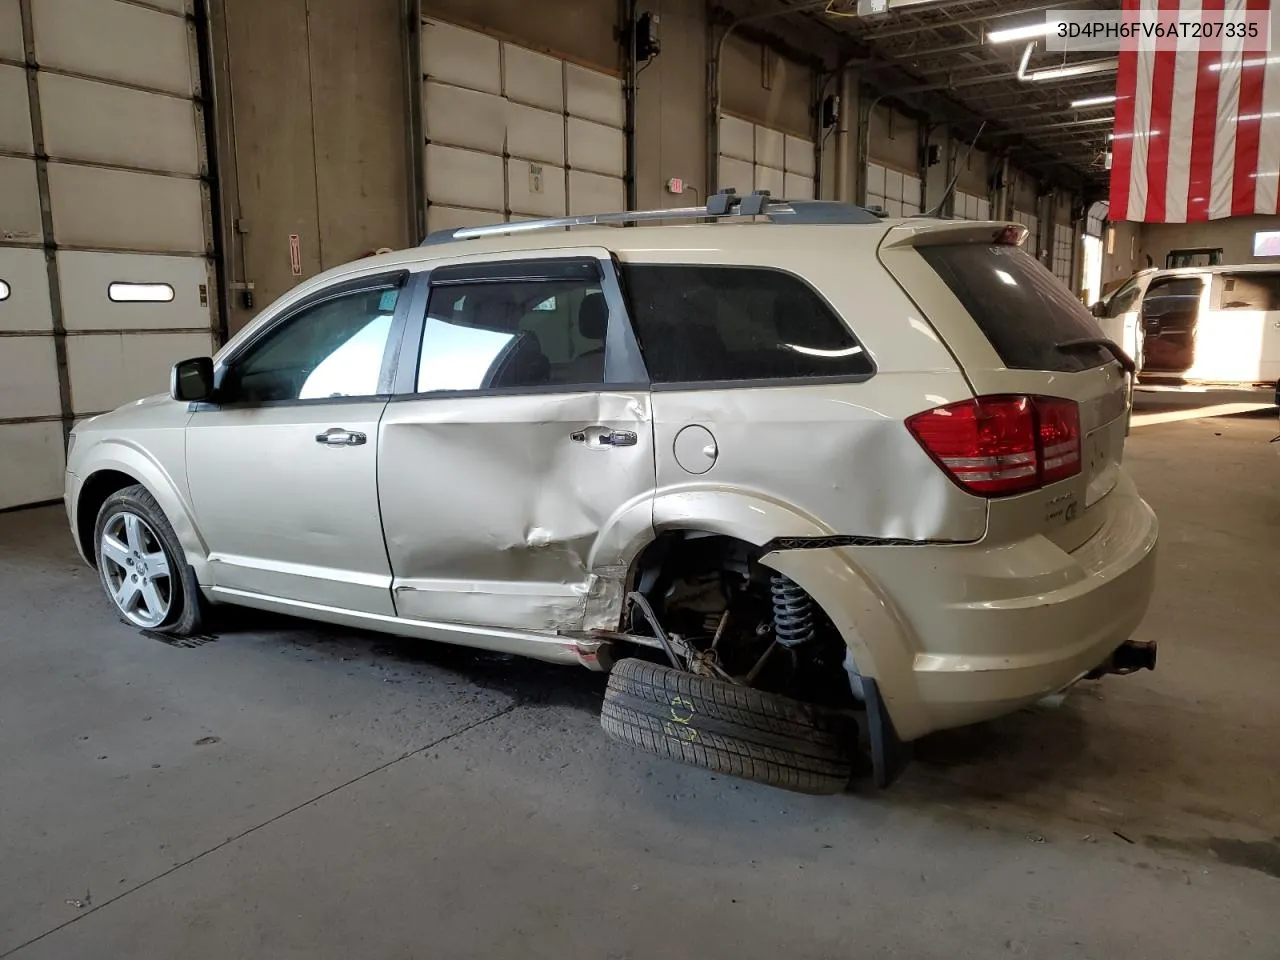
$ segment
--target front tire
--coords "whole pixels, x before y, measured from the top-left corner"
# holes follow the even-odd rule
[[[143,486],[134,484],[109,496],[99,511],[94,532],[95,561],[103,588],[121,618],[132,626],[180,636],[189,635],[199,631],[202,620],[202,599],[196,582],[177,537],[159,504]]]

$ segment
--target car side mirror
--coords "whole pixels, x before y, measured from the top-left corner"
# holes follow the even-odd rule
[[[213,360],[209,357],[199,357],[180,361],[173,366],[171,373],[170,393],[173,399],[182,402],[195,402],[206,401],[212,397],[214,385]]]

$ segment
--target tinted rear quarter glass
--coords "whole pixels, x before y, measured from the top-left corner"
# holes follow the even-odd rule
[[[1111,362],[1112,355],[1103,349],[1062,351],[1056,345],[1081,338],[1100,338],[1106,335],[1090,313],[1053,274],[1020,247],[982,244],[950,244],[917,248],[920,253],[966,309],[1008,368],[1060,372],[1079,371]]]
[[[1256,272],[1220,275],[1217,279],[1218,289],[1218,308],[1224,310],[1238,310],[1271,311],[1280,310],[1280,271],[1274,272]]]
[[[866,378],[875,370],[872,360],[832,307],[801,278],[781,270],[759,267],[628,264],[621,268],[634,323],[651,380],[656,383],[695,383],[830,378]]]

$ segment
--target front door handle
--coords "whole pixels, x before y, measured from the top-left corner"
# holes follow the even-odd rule
[[[594,426],[580,431],[576,431],[570,434],[570,439],[574,442],[603,447],[619,447],[636,445],[638,438],[636,432],[615,430],[603,426]]]
[[[347,430],[339,427],[334,427],[316,435],[315,440],[319,443],[331,446],[356,446],[365,444],[367,440],[367,435],[361,432]]]

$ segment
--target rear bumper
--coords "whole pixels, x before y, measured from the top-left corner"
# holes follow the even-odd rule
[[[999,716],[1066,687],[1104,663],[1131,636],[1147,612],[1154,584],[1158,522],[1126,475],[1108,497],[1108,519],[1093,538],[1069,555],[1039,535],[1013,544],[839,549],[795,552],[831,555],[824,558],[772,554],[767,561],[794,578],[816,598],[844,635],[861,672],[876,679],[892,721],[902,740]]]

